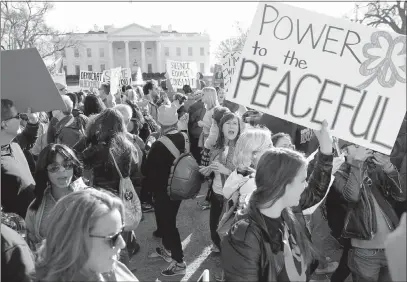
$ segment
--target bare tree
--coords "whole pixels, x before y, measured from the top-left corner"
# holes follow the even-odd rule
[[[231,52],[242,51],[249,31],[248,29],[246,30],[242,28],[239,22],[235,22],[235,26],[237,30],[237,36],[231,37],[221,41],[217,48],[215,52],[215,57],[219,60],[227,53]]]
[[[76,46],[80,43],[75,39],[74,33],[63,33],[58,31],[46,24],[45,19],[45,15],[53,8],[53,4],[49,2],[35,2],[31,1],[15,2],[11,2],[2,0],[0,3],[1,15],[1,26],[0,37],[2,49],[10,50],[36,47],[43,59],[61,56],[61,52],[66,48]]]
[[[380,1],[369,1],[371,2],[359,3],[355,4],[354,14],[354,18],[350,18],[350,20],[356,22],[368,25],[374,27],[386,27],[392,29],[395,33],[406,35],[407,27],[407,2],[405,1],[386,2]]]

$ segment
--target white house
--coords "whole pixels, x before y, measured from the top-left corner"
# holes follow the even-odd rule
[[[140,66],[142,72],[150,73],[165,72],[165,63],[167,59],[182,61],[193,61],[197,62],[198,70],[202,73],[210,73],[210,39],[208,34],[194,33],[181,33],[172,30],[170,25],[166,31],[162,31],[160,26],[154,26],[147,28],[134,23],[121,28],[115,28],[112,26],[105,26],[103,31],[99,31],[95,26],[95,30],[83,34],[75,34],[75,39],[79,41],[78,47],[74,48],[68,48],[63,51],[62,55],[64,59],[64,67],[66,75],[79,75],[80,70],[100,71],[115,67],[131,68],[133,73],[136,72],[138,66]]]

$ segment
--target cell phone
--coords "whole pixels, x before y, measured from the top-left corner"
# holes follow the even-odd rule
[[[208,269],[205,269],[201,275],[198,279],[197,282],[209,282],[210,280],[210,274]]]

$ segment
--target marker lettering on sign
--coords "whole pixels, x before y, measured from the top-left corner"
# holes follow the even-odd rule
[[[342,57],[345,51],[348,50],[357,62],[361,63],[360,59],[359,59],[352,48],[360,43],[361,39],[358,33],[352,30],[347,30],[345,36],[345,29],[325,24],[317,35],[317,29],[311,22],[302,34],[301,33],[300,26],[305,24],[301,24],[299,19],[296,19],[296,26],[289,16],[280,16],[279,10],[274,5],[264,4],[261,26],[259,31],[259,35],[262,35],[266,30],[278,40],[283,41],[291,38],[294,32],[294,28],[296,28],[296,41],[297,45],[306,44],[305,38],[310,38],[310,44],[313,49],[320,48],[322,52],[330,53]],[[322,48],[320,43],[322,38],[324,38]],[[328,42],[335,42],[330,44],[328,49]],[[340,37],[344,37],[344,39],[340,39]]]
[[[334,130],[338,120],[345,107],[349,111],[345,114],[349,115],[350,110],[352,118],[349,127],[349,133],[356,138],[362,138],[386,148],[392,148],[392,146],[381,141],[377,140],[377,133],[381,124],[381,118],[377,118],[379,109],[382,108],[380,116],[383,116],[388,103],[388,98],[383,99],[381,95],[377,96],[374,108],[371,110],[368,122],[363,123],[363,129],[358,123],[358,130],[356,130],[356,124],[362,117],[362,110],[367,105],[366,98],[368,91],[364,90],[361,91],[355,88],[330,79],[322,79],[316,75],[312,74],[305,74],[297,81],[292,81],[291,73],[287,70],[280,78],[273,76],[273,80],[277,78],[278,82],[274,89],[270,89],[270,85],[264,78],[266,73],[272,72],[278,75],[278,67],[267,64],[258,65],[255,61],[242,58],[240,71],[237,80],[236,86],[233,97],[237,98],[242,83],[249,83],[253,80],[257,80],[251,98],[251,105],[267,109],[271,107],[277,96],[284,97],[285,102],[284,107],[284,115],[290,114],[294,117],[300,117],[308,120],[313,123],[323,124],[317,117],[323,104],[334,104],[333,100],[327,98],[325,94],[333,92],[335,88],[341,92],[341,96],[338,102],[334,102],[335,109],[333,121],[331,124],[331,130]],[[318,93],[315,105],[311,106],[303,113],[294,113],[297,96],[306,94],[299,94],[302,85],[306,81],[316,81],[316,87],[315,88]],[[345,96],[350,90],[361,96],[356,106],[344,103]],[[270,95],[268,103],[264,104],[256,100],[260,87],[266,88]],[[250,95],[246,91],[244,95]],[[293,87],[294,91],[290,92]]]

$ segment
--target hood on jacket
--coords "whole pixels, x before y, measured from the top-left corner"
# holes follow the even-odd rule
[[[255,181],[254,180],[253,176],[254,170],[249,172],[247,176],[242,175],[242,174],[237,172],[237,170],[234,170],[229,176],[225,182],[223,190],[223,194],[226,199],[230,198],[234,192],[240,189],[240,194],[243,195],[250,193],[256,189]]]

